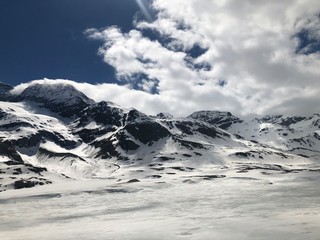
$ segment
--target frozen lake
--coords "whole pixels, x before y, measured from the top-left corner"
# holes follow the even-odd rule
[[[25,189],[16,194],[12,192],[0,193],[0,228],[1,240],[36,240],[81,239],[85,240],[104,239],[120,240],[127,239],[145,240],[156,239],[230,239],[234,240],[249,239],[255,240],[260,239],[299,239],[318,240],[320,235],[320,201],[319,172],[310,172],[306,173],[292,173],[278,176],[269,181],[246,178],[225,178],[200,181],[196,183],[150,181],[111,185],[102,180],[98,181],[77,182],[64,185],[60,191],[55,187],[46,186],[35,189]]]

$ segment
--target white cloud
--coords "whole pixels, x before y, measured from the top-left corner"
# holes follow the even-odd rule
[[[320,53],[297,54],[296,49],[300,44],[296,34],[306,29],[309,37],[314,41],[320,41],[319,17],[320,1],[288,0],[273,0],[267,1],[239,0],[153,0],[153,8],[158,12],[155,22],[138,22],[135,29],[125,33],[115,26],[101,30],[90,29],[85,32],[89,38],[102,40],[103,44],[99,51],[104,61],[114,67],[119,78],[125,85],[110,84],[94,85],[72,83],[94,100],[108,100],[127,107],[131,106],[149,114],[154,114],[163,111],[182,116],[201,109],[230,111],[237,115],[284,113],[301,114],[315,112],[320,112],[320,105],[316,104],[320,99]],[[197,58],[191,58],[187,53],[196,45],[208,50]],[[152,40],[145,30],[156,32],[161,37],[157,40]],[[211,69],[198,67],[193,64],[208,63],[213,66]],[[228,82],[223,86],[218,85],[221,80]],[[156,88],[158,94],[150,94]],[[141,91],[132,89],[138,87]],[[142,79],[136,78],[141,75]]]

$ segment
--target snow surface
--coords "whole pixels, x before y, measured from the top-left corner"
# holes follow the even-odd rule
[[[70,132],[70,130],[62,117],[50,116],[52,115],[56,115],[39,107],[36,104],[28,102],[13,103],[9,102],[4,102],[0,101],[0,108],[8,114],[8,115],[1,119],[1,125],[16,123],[26,123],[30,126],[21,127],[16,129],[7,128],[1,131],[0,132],[0,138],[7,139],[19,139],[31,134],[36,133],[40,130],[45,130],[49,132],[56,132],[60,134],[64,139],[72,141],[78,141]]]
[[[112,179],[108,180],[93,180],[72,182],[16,191],[9,191],[0,194],[0,231],[2,240],[43,240],[74,239],[87,240],[112,239],[116,240],[151,239],[216,239],[239,240],[299,239],[318,240],[320,233],[320,203],[319,199],[320,191],[318,184],[320,178],[318,173],[291,173],[286,175],[267,177],[263,180],[257,180],[245,174],[242,178],[225,178],[193,183],[183,182],[181,178],[175,181],[152,180],[133,183],[114,183]]]

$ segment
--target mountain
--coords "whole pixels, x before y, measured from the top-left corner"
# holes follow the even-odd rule
[[[13,97],[13,100],[18,102],[25,101],[32,101],[41,104],[45,108],[58,113],[62,116],[66,117],[70,117],[78,114],[83,109],[94,103],[94,101],[90,99],[85,95],[81,92],[75,89],[72,85],[59,83],[55,84],[46,84],[34,83],[29,86],[21,93]]]
[[[182,177],[184,181],[195,182],[194,178],[207,180],[226,176],[220,172],[228,169],[235,174],[258,170],[270,174],[277,172],[284,173],[307,170],[317,171],[319,166],[320,128],[320,114],[315,114],[307,117],[293,116],[267,116],[246,121],[234,116],[230,112],[208,111],[196,112],[185,118],[177,118],[167,113],[160,113],[155,116],[149,116],[134,109],[127,109],[110,102],[95,102],[71,85],[58,83],[32,83],[21,92],[14,91],[12,86],[0,84],[0,176],[1,180],[0,191],[24,188],[67,181],[93,179],[114,179],[115,181],[130,182],[152,179]],[[208,175],[207,170],[213,168],[217,169],[213,174],[211,169]],[[205,168],[206,174],[199,174]]]
[[[229,112],[211,111],[199,111],[194,113],[187,117],[190,118],[197,119],[202,121],[207,122],[218,127],[226,130],[231,126],[238,123],[242,123],[243,121],[240,119],[234,116]]]

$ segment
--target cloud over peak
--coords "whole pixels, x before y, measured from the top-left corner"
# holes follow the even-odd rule
[[[124,32],[115,25],[101,30],[90,29],[85,32],[89,38],[97,39],[103,42],[99,52],[105,62],[114,67],[122,86],[113,85],[113,88],[118,88],[130,96],[137,95],[141,98],[130,103],[144,111],[151,109],[152,113],[163,111],[184,115],[199,109],[226,110],[239,115],[256,114],[320,112],[319,108],[315,103],[320,100],[320,84],[319,23],[320,2],[312,1],[253,1],[249,0],[241,1],[231,0],[219,1],[215,0],[197,1],[169,0],[171,1],[154,0],[151,5],[157,14],[154,22],[146,21],[136,22],[136,28],[128,32]]]

